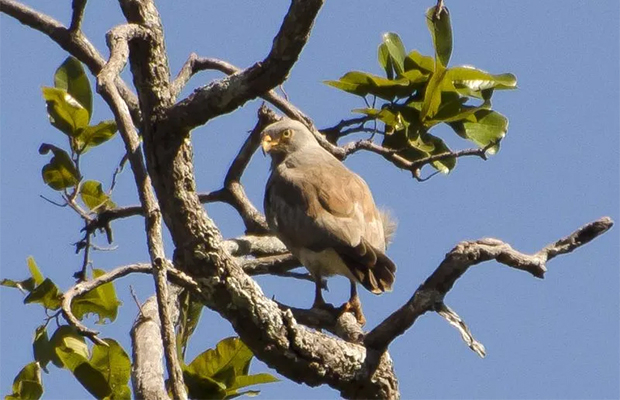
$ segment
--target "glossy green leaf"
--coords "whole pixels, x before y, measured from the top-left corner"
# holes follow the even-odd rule
[[[114,339],[104,339],[104,342],[109,346],[105,346],[97,344],[93,347],[92,356],[89,361],[91,366],[97,369],[106,379],[108,385],[114,395],[113,398],[118,399],[131,399],[131,393],[128,384],[131,372],[131,362],[125,350]]]
[[[42,175],[43,181],[55,190],[62,190],[76,185],[79,181],[79,174],[73,162],[67,153],[63,150],[53,145],[43,143],[38,150],[41,155],[49,153],[51,150],[54,155],[48,164],[45,165],[42,169]]]
[[[442,67],[447,67],[451,56],[453,40],[452,39],[452,30],[448,8],[443,7],[439,15],[436,15],[436,7],[432,7],[427,10],[426,15],[427,25],[432,37],[436,55],[436,60],[444,66]]]
[[[449,124],[458,135],[475,143],[480,147],[485,147],[492,143],[498,143],[487,151],[492,154],[496,153],[499,149],[499,141],[505,136],[508,128],[508,119],[501,114],[495,111],[482,109],[475,112],[470,119],[461,121],[452,122]]]
[[[188,341],[195,330],[200,319],[203,308],[203,304],[192,296],[189,291],[184,291],[179,302],[180,306],[180,311],[178,331],[176,338],[177,342],[177,348],[180,359],[184,361]]]
[[[441,103],[442,89],[443,91],[446,73],[446,69],[440,69],[433,74],[427,85],[424,96],[424,99],[420,115],[422,121],[432,118],[436,114],[439,109]]]
[[[92,114],[92,93],[89,81],[82,65],[76,58],[71,56],[66,59],[56,71],[54,77],[54,84],[56,88],[65,90],[87,110],[89,117],[89,121]]]
[[[53,364],[59,368],[63,368],[64,364],[63,363],[56,353],[56,348],[68,348],[81,355],[85,358],[89,358],[89,352],[84,337],[78,334],[75,329],[67,325],[60,325],[49,339],[51,351],[51,360]]]
[[[428,74],[433,72],[435,68],[434,65],[434,61],[432,57],[423,55],[415,50],[407,55],[404,61],[404,67],[405,71],[418,70],[424,74]]]
[[[115,203],[110,198],[103,190],[100,182],[92,180],[83,182],[80,186],[80,196],[85,205],[93,212],[99,213],[116,207]]]
[[[55,348],[56,354],[66,368],[72,372],[74,376],[90,394],[98,399],[102,399],[111,395],[112,391],[103,373],[90,364],[88,358],[82,354],[72,350],[72,348],[64,346]]]
[[[227,391],[225,384],[211,378],[189,370],[186,365],[183,369],[183,374],[184,382],[188,389],[188,394],[190,398],[203,399],[225,399]]]
[[[404,72],[404,61],[406,54],[405,48],[398,34],[392,32],[388,32],[383,34],[383,44],[385,44],[389,55],[393,63],[394,70],[398,74]]]
[[[97,315],[99,324],[104,323],[106,318],[111,322],[116,319],[120,302],[117,297],[113,283],[109,282],[98,287],[82,295],[76,297],[72,303],[71,309],[76,318],[81,320],[84,316],[92,313]],[[96,268],[93,272],[93,277],[96,278],[106,273],[105,271]]]
[[[47,364],[51,361],[52,357],[52,350],[50,342],[48,338],[46,325],[42,325],[36,328],[33,343],[33,348],[34,358],[45,372],[48,372],[46,368]]]
[[[40,285],[36,286],[24,300],[24,304],[35,303],[41,303],[46,309],[53,310],[60,308],[61,304],[61,293],[53,282],[47,277]]]
[[[215,349],[209,349],[197,356],[188,366],[189,370],[203,376],[213,377],[227,369],[232,369],[235,375],[240,375],[247,374],[251,360],[253,355],[249,348],[238,338],[234,337],[230,337],[222,340],[217,344]]]
[[[456,87],[466,87],[473,91],[480,91],[490,89],[515,89],[517,84],[517,80],[515,76],[509,73],[494,75],[484,71],[471,67],[462,66],[450,68],[448,72],[449,79],[453,82]]]
[[[13,393],[5,397],[5,399],[36,400],[42,396],[43,392],[43,388],[41,378],[41,368],[37,362],[28,363],[18,374],[13,381],[12,389]]]
[[[107,141],[113,137],[117,130],[116,122],[112,120],[103,121],[96,125],[86,127],[80,131],[79,135],[75,138],[77,146],[76,150],[81,153],[88,151],[91,148],[99,145]]]
[[[394,79],[394,66],[392,61],[386,44],[385,43],[381,43],[378,48],[378,59],[379,63],[386,73],[387,79]]]
[[[80,130],[88,125],[90,118],[89,111],[85,108],[65,90],[56,88],[44,87],[42,89],[44,99],[46,100],[48,115],[52,125],[66,134],[73,137],[79,134]]]
[[[37,265],[33,257],[29,256],[27,259],[27,264],[31,275],[35,284],[37,285],[41,284],[44,280],[44,278]]]
[[[370,94],[387,100],[391,100],[396,97],[406,97],[410,95],[413,90],[412,83],[406,78],[391,80],[363,72],[357,71],[351,71],[343,76],[337,81],[325,81],[326,84],[356,95],[364,97]]]

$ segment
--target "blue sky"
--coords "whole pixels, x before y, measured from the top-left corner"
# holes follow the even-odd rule
[[[405,302],[454,245],[462,240],[496,236],[525,252],[534,252],[604,214],[619,221],[619,5],[616,0],[584,1],[446,1],[453,20],[454,50],[451,65],[470,64],[493,73],[512,72],[520,79],[518,91],[495,93],[493,106],[509,118],[510,128],[499,153],[487,161],[463,158],[453,173],[419,184],[374,154],[355,154],[345,163],[368,181],[378,203],[391,210],[400,222],[396,238],[388,253],[398,266],[395,292],[379,297],[363,291],[362,300],[370,328]],[[551,260],[545,281],[489,262],[470,269],[445,299],[465,320],[478,340],[487,347],[488,357],[482,361],[463,344],[457,332],[435,314],[427,314],[390,348],[404,398],[619,398],[619,277],[618,228],[574,253]],[[26,275],[26,256],[33,255],[44,273],[66,290],[81,262],[70,244],[80,239],[81,222],[70,210],[57,208],[38,197],[55,195],[40,179],[40,169],[49,159],[36,151],[42,142],[64,145],[64,136],[49,125],[39,87],[52,85],[53,72],[66,56],[59,46],[2,14],[0,56],[1,278],[20,278]],[[311,38],[284,87],[291,101],[311,116],[319,127],[330,126],[351,115],[349,110],[363,106],[360,100],[321,83],[355,69],[380,74],[375,52],[383,32],[396,31],[407,47],[429,55],[433,50],[424,20],[424,11],[433,1],[381,1],[341,0],[327,2],[318,18]],[[245,67],[266,55],[288,5],[287,1],[186,1],[159,1],[172,70],[175,74],[192,51]],[[198,190],[203,192],[218,189],[229,164],[255,122],[256,100],[237,112],[212,121],[193,132]],[[32,359],[31,343],[34,330],[46,316],[40,307],[23,305],[21,293],[3,287],[0,291],[0,394],[7,395],[16,372]],[[114,222],[116,251],[94,253],[94,266],[106,269],[148,259],[141,218]],[[154,290],[149,276],[124,278],[115,286],[124,304],[115,323],[97,328],[129,348],[128,332],[138,310],[128,292],[131,284],[142,301]],[[106,55],[104,33],[123,19],[116,3],[91,0],[86,9],[85,30],[92,43]],[[123,151],[119,137],[89,153],[85,161],[85,176],[108,183]],[[314,294],[311,284],[275,278],[260,278],[265,294],[297,306],[310,306]],[[228,323],[207,310],[190,346],[189,359],[234,332]],[[45,399],[89,397],[68,371],[53,368],[44,378]],[[263,398],[335,398],[338,394],[327,387],[311,388],[284,380],[261,388]],[[260,208],[269,162],[258,153],[243,180],[250,197]],[[227,205],[208,205],[206,209],[228,238],[243,233],[240,219]],[[122,175],[112,198],[120,205],[137,204],[137,194],[128,169]],[[69,2],[30,2],[35,6],[67,24],[71,14]],[[326,298],[338,304],[347,297],[347,284],[342,278],[333,278]],[[457,149],[471,146],[445,128],[435,131]],[[194,76],[185,94],[219,76],[214,72]],[[102,101],[95,100],[95,121],[113,117]],[[256,361],[252,370],[259,373],[268,367]],[[167,255],[173,250],[167,238]]]

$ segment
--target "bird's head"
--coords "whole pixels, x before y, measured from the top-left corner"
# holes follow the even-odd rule
[[[269,154],[274,158],[280,158],[292,153],[309,145],[316,145],[317,143],[311,132],[300,122],[286,118],[285,117],[284,119],[268,126],[263,131],[261,139],[261,146],[265,154]]]

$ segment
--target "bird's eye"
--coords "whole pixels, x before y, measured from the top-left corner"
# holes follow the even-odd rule
[[[290,130],[285,130],[282,135],[284,139],[285,138],[290,138],[292,134],[292,131]]]

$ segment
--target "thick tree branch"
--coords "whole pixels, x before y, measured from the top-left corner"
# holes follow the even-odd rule
[[[235,109],[251,99],[261,96],[283,82],[298,58],[300,53],[307,41],[316,16],[323,4],[323,0],[293,0],[279,31],[275,37],[271,51],[265,59],[242,71],[214,82],[202,88],[198,89],[190,96],[176,105],[170,110],[171,130],[177,130],[181,126],[185,131],[205,123],[210,119],[229,112]]]
[[[25,5],[12,0],[0,0],[0,11],[16,19],[20,22],[46,35],[70,54],[86,65],[93,75],[97,76],[105,63],[104,59],[96,49],[83,34],[80,30],[73,31],[63,26],[60,22]],[[117,76],[114,81],[122,98],[126,103],[136,124],[140,121],[140,115],[137,97],[133,93],[121,79]]]
[[[152,296],[145,303],[141,305],[138,316],[131,330],[132,354],[132,372],[131,374],[134,397],[138,399],[146,399],[165,400],[169,399],[165,386],[163,362],[164,354],[161,338],[161,332],[157,301],[156,297]]]
[[[447,254],[444,260],[435,271],[416,291],[410,300],[403,306],[387,318],[367,335],[364,342],[367,347],[379,350],[387,349],[388,345],[398,336],[402,334],[411,327],[417,318],[428,311],[437,311],[446,314],[449,309],[443,304],[443,299],[458,279],[472,266],[485,261],[494,260],[510,267],[526,271],[539,278],[543,278],[546,269],[545,262],[558,255],[568,253],[585,244],[604,233],[612,227],[613,223],[609,217],[604,217],[582,227],[567,237],[547,246],[533,255],[523,254],[513,249],[508,244],[496,239],[483,239],[476,241],[461,242]],[[473,340],[470,345],[474,351],[479,344]]]

